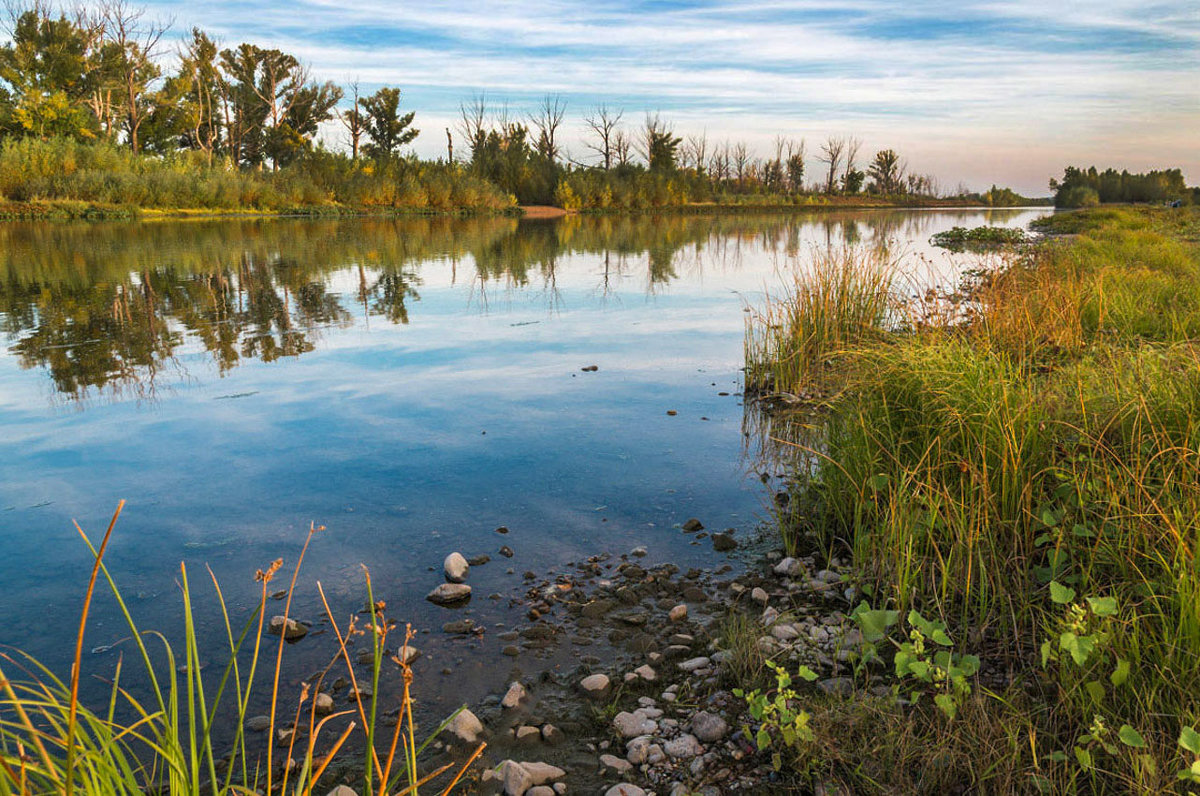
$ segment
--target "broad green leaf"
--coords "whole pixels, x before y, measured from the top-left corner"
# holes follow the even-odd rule
[[[1052,654],[1052,644],[1050,640],[1045,640],[1041,646],[1041,656],[1043,669],[1047,666]]]
[[[879,641],[885,636],[887,629],[896,624],[899,617],[898,611],[892,610],[861,610],[855,612],[854,617],[859,626],[864,638],[868,641]]]
[[[1195,754],[1200,755],[1200,734],[1193,728],[1188,726],[1184,726],[1181,731],[1178,741],[1179,746]]]
[[[798,672],[798,676],[802,679],[808,682],[812,682],[818,679],[819,675],[815,672],[805,665],[800,665]]]
[[[1142,735],[1130,725],[1124,723],[1118,731],[1118,738],[1127,746],[1138,748],[1145,748],[1146,743]]]
[[[1087,749],[1077,746],[1074,749],[1075,756],[1080,765],[1085,769],[1090,769],[1092,766],[1092,758],[1091,754]]]
[[[761,751],[767,748],[770,744],[770,736],[768,732],[765,728],[760,728],[757,733],[756,738],[757,748]]]
[[[1051,597],[1054,603],[1062,605],[1067,604],[1074,600],[1076,593],[1074,589],[1063,585],[1055,581],[1051,581],[1050,586]]]
[[[1103,702],[1106,693],[1104,688],[1100,682],[1092,680],[1085,683],[1085,687],[1093,701],[1098,704]]]
[[[1105,617],[1117,615],[1117,602],[1116,598],[1111,596],[1102,598],[1092,597],[1088,597],[1087,600],[1093,612],[1098,616]]]
[[[1048,527],[1053,527],[1057,525],[1059,521],[1059,519],[1053,511],[1048,508],[1042,510],[1041,519],[1043,524]]]
[[[1118,659],[1117,666],[1110,676],[1110,680],[1114,687],[1118,687],[1125,683],[1128,678],[1131,669],[1129,661],[1124,659]]]
[[[879,491],[887,487],[890,482],[889,476],[881,473],[873,476],[868,479],[868,486],[874,491]]]
[[[946,714],[948,718],[953,719],[957,715],[958,706],[953,697],[947,694],[940,694],[934,697],[935,704]]]
[[[936,643],[943,646],[953,646],[953,643],[949,636],[941,629],[934,629],[933,633],[929,637]]]

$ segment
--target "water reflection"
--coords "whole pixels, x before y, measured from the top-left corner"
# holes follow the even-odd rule
[[[452,283],[470,279],[475,306],[488,311],[496,291],[537,289],[550,309],[562,304],[556,275],[563,257],[587,252],[603,256],[594,291],[605,299],[633,276],[649,295],[687,274],[699,277],[707,265],[738,269],[744,249],[801,256],[804,243],[829,246],[925,240],[942,222],[939,214],[901,211],[867,213],[848,211],[802,215],[628,217],[571,217],[555,222],[521,222],[508,218],[453,219],[423,218],[352,221],[232,220],[103,225],[22,223],[0,225],[0,327],[22,368],[45,368],[58,394],[75,401],[94,393],[109,397],[153,397],[161,373],[180,371],[176,353],[189,342],[199,343],[222,375],[247,360],[269,362],[314,351],[325,328],[352,326],[356,315],[406,325],[420,294],[422,266],[432,261],[449,261]],[[980,223],[1008,223],[1022,211],[996,210],[974,214]],[[341,290],[341,275],[347,275],[354,287]]]

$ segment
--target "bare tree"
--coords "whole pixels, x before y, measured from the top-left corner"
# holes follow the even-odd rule
[[[357,160],[359,153],[360,140],[364,132],[364,117],[360,107],[360,92],[359,83],[357,79],[348,84],[351,102],[350,108],[341,112],[338,117],[348,134],[352,151],[352,159]]]
[[[585,146],[600,157],[605,171],[613,166],[616,139],[619,133],[619,125],[623,115],[623,111],[610,109],[606,104],[597,105],[590,115],[586,116],[584,120],[592,135],[592,139],[585,142]]]
[[[622,167],[630,165],[633,159],[633,143],[626,131],[622,130],[618,130],[613,134],[612,153],[615,164]]]
[[[682,149],[684,166],[700,171],[704,169],[707,161],[708,143],[706,132],[702,131],[699,135],[688,135]]]
[[[743,186],[748,174],[748,168],[750,164],[750,154],[746,143],[739,141],[734,146],[732,152],[732,166],[734,175],[738,181],[739,187]]]
[[[473,157],[486,138],[487,126],[487,99],[485,94],[479,93],[473,95],[469,101],[460,104],[460,118],[458,124],[459,129],[468,146]]]
[[[846,146],[845,165],[843,173],[843,182],[847,176],[856,169],[856,161],[862,146],[862,140],[856,137],[850,137],[846,139]]]
[[[828,166],[827,176],[825,184],[825,192],[831,194],[835,192],[843,160],[848,144],[847,139],[843,137],[829,136],[821,146],[821,155],[819,159]]]
[[[156,63],[161,39],[170,28],[171,22],[144,21],[145,9],[134,7],[124,0],[110,0],[100,7],[105,39],[114,46],[117,53],[116,69],[120,87],[125,131],[130,149],[135,153],[140,150],[139,133],[142,124],[149,115],[151,109],[147,99],[150,83],[159,76],[160,70]]]
[[[539,153],[552,162],[557,162],[560,154],[557,141],[557,133],[562,123],[566,109],[566,102],[559,94],[546,94],[537,110],[529,119],[538,132],[536,144]]]

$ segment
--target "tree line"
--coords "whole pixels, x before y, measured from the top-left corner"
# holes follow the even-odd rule
[[[489,208],[504,205],[504,194],[522,203],[555,203],[568,208],[652,207],[700,202],[793,203],[831,196],[943,197],[937,178],[912,172],[895,149],[883,149],[865,158],[860,138],[842,135],[827,136],[810,154],[806,141],[777,136],[767,155],[758,155],[745,141],[711,141],[705,133],[682,135],[658,112],[635,121],[622,109],[600,104],[582,115],[582,152],[570,153],[563,139],[568,105],[560,95],[547,95],[531,113],[516,113],[480,94],[462,104],[456,129],[446,129],[446,157],[422,162],[407,148],[418,135],[414,111],[401,109],[401,89],[387,86],[364,96],[355,82],[343,87],[316,79],[297,56],[250,42],[224,48],[204,31],[194,27],[170,59],[166,39],[171,22],[148,18],[144,9],[119,0],[62,12],[45,0],[12,0],[7,7],[8,43],[0,47],[0,143],[23,140],[93,143],[159,159],[178,157],[216,169],[285,174],[274,180],[246,178],[235,188],[173,199],[208,206],[233,192],[262,207],[324,198],[329,201],[438,207],[474,197]],[[110,171],[108,176],[51,180],[47,174],[16,190],[23,195],[119,201],[130,190],[129,201],[146,201],[146,193]],[[326,150],[318,133],[338,128],[345,152]],[[476,179],[459,197],[440,183]],[[387,180],[405,183],[400,189],[365,185]],[[93,163],[113,161],[105,156],[89,158]]]
[[[1180,169],[1153,170],[1145,173],[1131,173],[1125,169],[1119,172],[1112,168],[1099,171],[1095,166],[1085,169],[1071,166],[1066,168],[1062,180],[1051,179],[1050,184],[1056,206],[1074,208],[1110,203],[1155,203],[1179,201],[1190,201],[1193,197],[1200,200],[1200,189],[1188,189]]]

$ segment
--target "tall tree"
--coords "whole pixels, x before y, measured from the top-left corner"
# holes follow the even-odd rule
[[[399,104],[401,93],[399,88],[383,87],[374,94],[361,100],[360,104],[363,110],[365,132],[370,142],[363,149],[370,158],[379,159],[389,157],[398,153],[401,147],[408,144],[418,136],[419,130],[411,127],[416,112],[399,115]]]
[[[351,155],[354,160],[358,160],[361,139],[365,131],[365,117],[360,106],[359,82],[355,79],[350,85],[350,107],[341,111],[338,116],[347,133],[351,146]]]
[[[94,69],[97,54],[95,32],[61,14],[54,18],[48,4],[36,2],[30,7],[9,6],[10,42],[0,48],[0,127],[11,133],[41,137],[62,136],[77,138],[94,138],[99,131],[99,122],[89,110],[88,99],[99,78],[98,71]]]
[[[657,114],[647,114],[642,131],[642,154],[650,171],[671,171],[676,168],[677,154],[682,138],[675,136],[672,127]]]
[[[798,143],[789,141],[787,149],[786,174],[789,191],[793,193],[800,193],[804,187],[803,182],[805,171],[806,142],[802,139]]]
[[[558,137],[558,131],[562,124],[567,106],[565,100],[559,94],[547,94],[543,98],[535,113],[531,117],[531,122],[537,133],[535,144],[536,151],[544,158],[551,163],[556,163],[560,156]]]
[[[836,192],[841,167],[848,143],[844,137],[830,136],[821,146],[821,153],[820,160],[828,166],[824,192],[831,194]]]
[[[171,24],[144,20],[144,9],[133,7],[124,0],[109,0],[102,8],[104,36],[107,43],[111,44],[114,55],[113,60],[121,94],[123,125],[127,144],[134,153],[140,151],[140,129],[153,109],[151,85],[162,73],[155,61],[161,39]]]
[[[876,153],[868,169],[868,174],[872,180],[874,190],[881,194],[888,195],[900,192],[903,185],[904,173],[904,168],[899,157],[893,149],[886,149]]]
[[[586,147],[598,155],[605,170],[611,169],[614,164],[615,146],[623,111],[610,109],[607,105],[601,104],[596,107],[591,114],[584,119],[585,123],[591,132],[591,137],[585,143]]]

